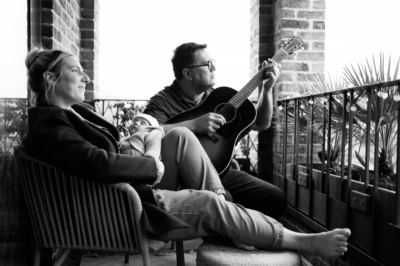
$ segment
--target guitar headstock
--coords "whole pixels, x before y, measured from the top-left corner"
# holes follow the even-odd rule
[[[288,54],[292,54],[303,47],[304,43],[299,37],[293,36],[293,37],[288,40],[288,41],[284,43],[281,49],[287,53]]]

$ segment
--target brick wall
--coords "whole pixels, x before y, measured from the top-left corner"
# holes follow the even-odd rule
[[[99,0],[81,0],[81,20],[80,24],[81,34],[81,49],[80,53],[82,66],[87,74],[88,74],[92,81],[86,88],[85,99],[88,100],[93,100],[99,91],[99,86],[98,82],[99,78],[99,10]]]
[[[58,49],[68,51],[79,57],[80,45],[80,9],[79,0],[64,1],[50,0],[44,0],[42,3],[42,40],[43,46],[49,49]]]
[[[273,34],[274,29],[273,18],[273,0],[251,0],[251,30],[250,29],[251,35],[251,51],[250,55],[251,59],[251,77],[255,75],[260,69],[260,64],[265,60],[273,56],[274,51]]]
[[[92,81],[86,88],[85,96],[86,100],[92,100],[98,90],[98,56],[99,52],[98,43],[98,38],[99,24],[98,15],[99,5],[97,0],[72,0],[68,1],[62,0],[43,0],[42,5],[42,42],[43,46],[49,49],[58,49],[68,51],[80,58],[83,69],[88,74]]]
[[[294,35],[300,37],[305,43],[304,50],[296,52],[296,55],[289,55],[282,62],[281,75],[274,88],[274,100],[291,96],[295,91],[291,76],[291,71],[296,71],[298,75],[298,80],[303,80],[313,73],[324,71],[325,10],[325,0],[318,1],[308,0],[252,0],[251,5],[251,76],[257,72],[262,61],[272,57],[281,47],[284,42]],[[259,134],[259,154],[258,177],[268,181],[273,182],[273,176],[274,172],[282,172],[281,158],[282,150],[281,143],[282,124],[278,115],[280,111],[275,104],[274,109],[274,116],[271,128]],[[257,98],[256,94],[251,97]]]
[[[277,98],[282,98],[290,96],[295,92],[291,77],[291,71],[297,71],[300,80],[304,80],[307,76],[317,72],[324,72],[324,64],[325,56],[324,52],[325,44],[325,0],[318,1],[308,0],[277,0],[274,4],[274,18],[275,30],[274,39],[275,49],[278,50],[283,42],[294,35],[301,38],[305,43],[304,50],[300,51],[295,55],[288,56],[282,65],[281,76],[277,85],[276,92]]]
[[[255,75],[259,70],[262,62],[273,56],[275,51],[274,42],[274,23],[273,0],[252,0],[250,12],[251,12],[251,54],[250,52],[251,60],[251,77]],[[270,140],[272,137],[272,130],[266,130],[268,131],[260,132],[258,138],[259,142],[258,153],[259,158],[258,163],[258,177],[267,181],[272,182],[272,157],[273,153],[267,151],[272,151],[272,143]],[[251,97],[253,99],[257,99],[261,88],[261,84],[259,84],[259,88],[255,91]]]

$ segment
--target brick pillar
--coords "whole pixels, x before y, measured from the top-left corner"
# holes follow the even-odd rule
[[[291,77],[291,72],[294,68],[299,75],[299,80],[303,80],[309,75],[316,72],[324,72],[325,10],[325,0],[316,1],[310,0],[251,0],[251,74],[252,76],[257,72],[262,61],[272,57],[281,47],[284,42],[294,35],[300,37],[305,43],[305,50],[297,53],[297,55],[291,55],[285,58],[282,63],[281,75],[274,88],[274,100],[287,97],[291,95],[295,92]],[[271,128],[259,134],[259,154],[258,177],[268,181],[272,181],[274,170],[276,167],[282,168],[281,155],[283,149],[277,149],[281,142],[279,135],[282,131],[277,108],[275,103],[274,114]],[[280,172],[281,168],[274,171]],[[254,98],[258,97],[253,95]]]
[[[98,43],[99,21],[99,7],[98,0],[73,0],[69,1],[59,0],[43,0],[42,5],[42,42],[44,47],[50,49],[58,49],[70,52],[80,58],[81,64],[85,72],[88,74],[92,81],[86,88],[85,100],[93,100],[98,89],[98,63],[99,49]]]
[[[290,97],[295,91],[291,76],[292,70],[296,70],[300,81],[304,80],[313,73],[324,72],[325,64],[324,65],[325,55],[324,51],[325,47],[325,0],[316,1],[310,0],[276,0],[274,6],[274,20],[275,28],[274,39],[275,51],[279,50],[283,42],[293,36],[300,37],[305,43],[304,50],[297,52],[297,55],[290,55],[282,62],[281,76],[275,89],[276,95],[279,98]]]
[[[80,45],[80,35],[79,22],[80,18],[79,9],[79,0],[66,1],[48,0],[43,0],[42,5],[42,42],[44,47],[50,49],[58,49],[70,52],[79,57]]]
[[[251,5],[251,77],[255,75],[260,69],[261,63],[274,55],[274,30],[273,7],[273,0],[252,0]],[[260,132],[258,138],[259,142],[258,153],[258,172],[257,176],[261,179],[272,182],[272,153],[267,151],[272,150],[272,130],[269,129],[263,132]],[[257,99],[262,84],[259,84],[259,88],[251,95],[252,99]]]
[[[85,100],[89,101],[94,99],[96,95],[99,91],[99,87],[98,83],[99,79],[99,33],[99,0],[81,0],[81,7],[80,11],[81,17],[80,25],[81,33],[81,44],[80,42],[81,49],[80,53],[81,59],[81,64],[84,70],[89,76],[91,78],[91,82],[86,87]]]

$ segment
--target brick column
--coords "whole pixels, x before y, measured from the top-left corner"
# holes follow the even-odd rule
[[[79,57],[80,45],[80,35],[79,22],[80,18],[79,9],[79,0],[65,1],[47,0],[43,0],[42,5],[42,42],[44,47],[50,49],[58,49],[70,52]]]
[[[291,55],[285,58],[282,63],[281,76],[276,84],[274,88],[274,100],[284,98],[292,95],[295,91],[291,76],[291,71],[296,70],[300,80],[303,80],[313,73],[324,71],[325,12],[325,0],[316,1],[310,0],[251,0],[251,76],[257,72],[262,61],[272,57],[281,47],[284,42],[294,35],[300,37],[305,43],[305,50],[298,52],[297,55]],[[280,122],[277,115],[279,111],[275,104],[274,117],[271,128],[259,134],[259,154],[258,177],[268,181],[272,181],[275,166],[281,168],[281,158],[282,148],[278,149],[281,142],[278,135],[282,132]]]
[[[274,42],[276,52],[286,40],[292,36],[296,36],[302,39],[305,43],[304,50],[297,52],[297,55],[288,56],[282,63],[281,76],[276,87],[276,97],[281,98],[290,97],[295,91],[291,76],[293,70],[297,71],[299,80],[304,80],[313,73],[324,72],[325,48],[325,0],[316,1],[310,0],[276,0],[274,6],[274,21],[275,27]]]
[[[98,64],[99,48],[98,43],[99,21],[99,7],[98,0],[73,0],[69,1],[59,0],[43,0],[42,5],[42,42],[44,47],[50,49],[58,49],[70,52],[80,58],[82,66],[91,79],[91,83],[87,85],[85,96],[86,100],[93,100],[98,89]]]
[[[273,0],[252,0],[251,3],[251,76],[254,76],[258,72],[263,61],[273,57],[275,49],[274,44],[274,23],[273,4]],[[273,166],[272,161],[272,145],[273,131],[270,129],[259,133],[258,138],[259,142],[258,153],[258,178],[271,182],[273,177],[272,172]],[[257,99],[258,95],[261,90],[261,83],[252,96],[252,99]]]
[[[99,91],[99,83],[98,85],[99,77],[99,34],[99,0],[81,0],[81,7],[80,11],[81,19],[80,23],[81,35],[81,40],[80,45],[81,49],[80,53],[81,59],[81,64],[85,71],[90,77],[92,82],[86,86],[85,100],[89,101],[94,99],[96,95]]]

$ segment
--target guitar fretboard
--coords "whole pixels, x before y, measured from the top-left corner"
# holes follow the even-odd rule
[[[263,80],[264,73],[266,68],[264,65],[253,78],[245,85],[243,89],[238,92],[219,112],[220,114],[224,115],[225,112],[229,112],[232,110],[230,109],[235,109],[239,108],[242,103],[248,98],[255,89],[259,83]],[[275,63],[280,63],[287,54],[288,53],[281,49],[278,52],[270,61],[274,62]]]
[[[263,79],[265,72],[266,68],[264,65],[258,72],[244,87],[244,88],[234,95],[231,100],[220,109],[218,113],[225,116],[227,114],[239,108],[241,105],[251,94],[257,87],[257,86]],[[291,54],[302,47],[304,43],[300,38],[293,36],[289,44],[281,48],[273,57],[270,61],[277,64],[281,62],[288,54]]]

